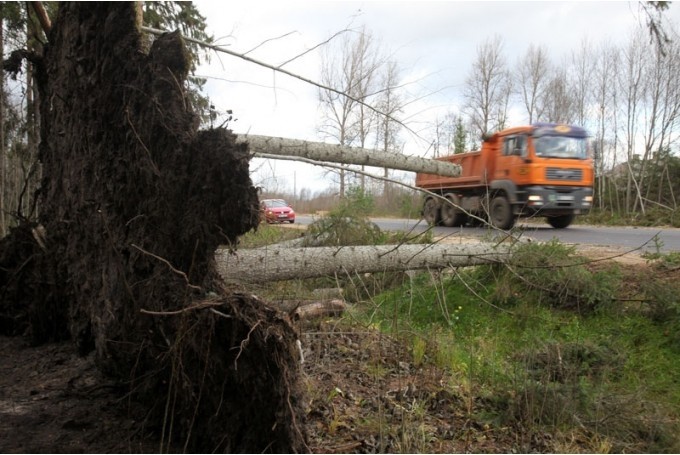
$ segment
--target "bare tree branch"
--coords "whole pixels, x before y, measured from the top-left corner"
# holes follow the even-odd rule
[[[320,89],[329,91],[340,96],[346,97],[357,103],[363,105],[377,114],[385,116],[386,114],[380,111],[369,104],[357,98],[351,96],[344,92],[322,84],[284,69],[279,66],[275,66],[238,52],[233,51],[221,46],[209,43],[185,36],[182,36],[184,40],[191,42],[210,49],[216,52],[224,53],[283,74],[314,86]],[[156,29],[144,25],[141,30],[158,36],[169,32]],[[392,119],[396,122],[400,122],[396,119]],[[408,126],[402,124],[406,129]]]

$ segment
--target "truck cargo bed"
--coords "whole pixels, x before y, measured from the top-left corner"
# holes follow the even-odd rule
[[[459,187],[468,187],[485,186],[487,183],[487,175],[489,175],[489,171],[486,165],[486,153],[482,151],[476,151],[436,158],[439,160],[449,162],[462,166],[462,173],[460,177],[447,177],[430,174],[425,174],[419,173],[416,177],[416,186],[424,189],[433,190],[449,187],[453,185]]]

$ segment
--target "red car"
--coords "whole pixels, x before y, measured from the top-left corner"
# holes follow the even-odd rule
[[[281,199],[265,199],[260,201],[260,205],[263,215],[264,220],[268,223],[279,223],[284,222],[295,223],[295,213],[292,207],[283,200]]]

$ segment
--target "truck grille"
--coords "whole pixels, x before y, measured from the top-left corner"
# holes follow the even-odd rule
[[[546,169],[546,179],[549,180],[576,181],[580,181],[582,178],[582,170],[580,169],[558,168],[550,167]]]

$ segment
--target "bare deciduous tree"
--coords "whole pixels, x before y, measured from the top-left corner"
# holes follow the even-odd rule
[[[395,61],[390,61],[383,68],[380,84],[383,90],[379,93],[377,103],[378,109],[386,115],[380,116],[377,123],[376,138],[377,148],[386,153],[398,153],[400,149],[398,135],[402,127],[402,125],[394,120],[403,108],[403,99],[398,89],[400,74],[399,67]],[[388,183],[386,179],[383,183],[383,194],[387,195]],[[389,168],[385,166],[383,177],[389,179]]]
[[[506,68],[506,60],[503,53],[503,43],[499,35],[487,40],[477,48],[477,57],[466,80],[464,91],[465,106],[464,110],[470,119],[475,130],[482,135],[498,128],[505,121],[509,82],[508,83],[509,74]]]
[[[643,189],[647,200],[651,187],[657,182],[652,182],[654,175],[648,175],[648,170],[652,161],[657,162],[661,154],[657,153],[666,145],[670,145],[672,130],[677,124],[680,113],[680,79],[678,73],[680,65],[679,49],[677,43],[668,42],[663,49],[668,52],[663,52],[658,46],[652,57],[647,60],[649,66],[646,71],[648,84],[645,91],[644,114],[645,129],[643,133],[644,145],[641,162],[637,174],[637,180]],[[635,205],[639,202],[642,208],[643,197],[636,200]]]
[[[570,85],[566,70],[563,66],[554,68],[550,77],[548,84],[548,88],[543,99],[541,100],[542,104],[541,108],[544,114],[543,120],[556,123],[573,123],[574,102],[570,92]]]
[[[433,134],[434,138],[432,143],[432,147],[434,152],[434,157],[443,156],[453,154],[457,121],[458,117],[456,113],[452,110],[449,110],[441,117],[436,118],[433,127]]]
[[[645,61],[647,52],[640,32],[632,36],[628,44],[621,53],[622,63],[618,81],[619,89],[622,96],[622,111],[625,121],[625,129],[624,138],[626,142],[626,152],[628,171],[627,176],[625,203],[626,211],[633,211],[633,188],[635,192],[640,197],[639,186],[633,171],[633,162],[635,158],[635,144],[641,122],[641,106],[645,88]],[[644,211],[644,203],[639,207]]]
[[[379,64],[374,42],[370,33],[363,28],[353,39],[346,34],[338,50],[331,46],[326,48],[322,58],[321,77],[322,84],[335,90],[319,88],[319,99],[322,112],[322,123],[319,128],[322,135],[337,142],[343,146],[353,145],[357,139],[361,144],[367,139],[374,112],[367,111],[365,102],[371,91]],[[346,186],[346,170],[340,169],[339,176],[340,197],[344,197]]]
[[[584,39],[579,49],[571,53],[570,82],[573,104],[573,111],[574,115],[573,120],[576,124],[585,126],[589,115],[588,108],[590,104],[590,98],[592,91],[590,90],[593,67],[593,61],[590,43]]]
[[[550,68],[550,62],[547,49],[542,46],[535,46],[531,44],[526,53],[518,62],[516,66],[515,81],[516,90],[528,115],[528,120],[530,124],[541,119],[542,112],[539,100],[545,97],[548,81],[548,76]]]
[[[601,210],[605,205],[605,187],[609,181],[605,173],[606,169],[612,169],[616,163],[616,149],[617,145],[616,134],[616,88],[612,81],[612,74],[616,74],[618,63],[618,49],[612,45],[607,44],[600,47],[594,55],[593,72],[591,81],[592,99],[596,108],[595,119],[595,137],[597,153],[594,158],[596,177],[597,202]]]

